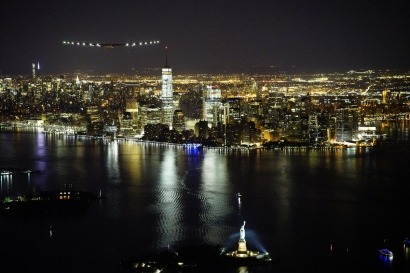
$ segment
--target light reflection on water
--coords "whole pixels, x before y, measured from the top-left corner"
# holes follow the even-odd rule
[[[87,217],[79,219],[44,220],[44,223],[24,222],[32,236],[28,237],[15,233],[0,238],[6,244],[12,240],[22,243],[31,239],[38,245],[43,232],[48,237],[49,227],[52,223],[54,245],[59,245],[58,251],[77,258],[93,252],[92,260],[119,260],[142,250],[183,243],[236,245],[240,226],[244,219],[247,223],[247,241],[250,246],[280,256],[281,262],[274,266],[274,272],[311,272],[323,265],[323,271],[317,270],[313,272],[334,272],[327,269],[342,264],[341,268],[351,269],[366,262],[378,270],[394,270],[396,264],[409,263],[408,251],[401,256],[399,251],[390,267],[377,261],[377,245],[366,248],[367,242],[389,237],[400,239],[410,230],[410,226],[402,220],[409,206],[408,198],[410,171],[403,162],[407,162],[406,154],[400,157],[391,155],[375,156],[368,151],[352,149],[342,150],[231,151],[203,150],[129,142],[105,141],[63,137],[19,135],[17,142],[13,136],[6,136],[15,143],[7,147],[8,153],[0,155],[2,161],[11,166],[41,170],[37,174],[1,177],[1,197],[30,191],[33,186],[43,189],[56,189],[69,182],[76,188],[103,193],[107,198],[91,207]],[[0,231],[12,232],[13,223],[1,221]],[[328,266],[329,248],[330,242],[334,243],[334,249]],[[78,247],[75,252],[64,248],[68,243]],[[256,271],[248,268],[237,268],[238,272],[245,270]],[[241,192],[240,207],[236,194]],[[34,247],[26,246],[31,252],[36,252]],[[401,166],[400,173],[394,171]]]
[[[175,241],[180,241],[181,224],[183,215],[183,201],[182,203],[183,192],[181,192],[181,186],[184,182],[179,179],[176,171],[178,170],[175,165],[177,162],[175,159],[175,153],[166,150],[162,156],[160,169],[159,172],[159,182],[156,188],[156,195],[157,200],[155,201],[156,212],[158,215],[158,230],[157,245],[162,246],[172,243]]]
[[[244,266],[242,266],[237,269],[237,273],[248,273],[249,272],[248,267]]]
[[[227,227],[219,220],[226,218],[233,208],[233,202],[228,202],[231,196],[226,193],[226,179],[224,175],[217,175],[226,172],[224,165],[218,161],[219,157],[206,157],[201,160],[197,157],[182,157],[172,151],[164,151],[161,162],[161,168],[158,187],[156,188],[157,192],[156,211],[158,215],[159,227],[158,245],[166,245],[170,243],[186,240],[200,238],[202,243],[215,244],[221,241],[227,234]],[[178,173],[182,166],[183,172]]]
[[[12,187],[12,175],[1,175],[0,178],[0,192],[3,196],[8,195]]]

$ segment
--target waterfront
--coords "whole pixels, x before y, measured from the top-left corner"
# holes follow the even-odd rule
[[[182,244],[221,244],[235,247],[242,222],[247,221],[247,241],[249,246],[266,250],[280,260],[268,267],[246,269],[253,272],[407,272],[410,268],[410,255],[401,243],[410,233],[410,225],[406,219],[410,202],[408,198],[410,171],[407,167],[409,157],[407,147],[397,147],[393,150],[355,149],[307,150],[229,150],[222,153],[218,150],[210,150],[129,142],[109,141],[31,132],[2,132],[0,134],[0,168],[13,167],[40,171],[38,173],[1,176],[0,198],[11,195],[25,194],[33,190],[55,190],[71,182],[76,189],[102,193],[107,198],[93,203],[85,216],[73,217],[26,219],[1,217],[0,224],[1,257],[5,268],[14,268],[13,272],[120,272],[119,262],[144,251]],[[396,255],[391,263],[379,259],[378,249],[382,247],[389,247]],[[235,196],[239,191],[242,195],[240,203]],[[228,272],[240,271],[235,268]]]

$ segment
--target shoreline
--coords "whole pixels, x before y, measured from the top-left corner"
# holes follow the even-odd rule
[[[22,122],[12,122],[4,123],[4,122],[0,124],[0,131],[6,131],[11,133],[17,129],[26,129],[28,133],[42,133],[46,134],[71,137],[80,138],[84,138],[95,141],[96,140],[126,142],[132,142],[165,146],[174,146],[186,148],[205,149],[218,150],[222,151],[229,150],[320,150],[371,149],[386,146],[382,143],[386,143],[390,146],[396,146],[409,141],[396,141],[396,144],[387,143],[390,139],[386,139],[378,144],[362,144],[351,142],[327,142],[324,144],[319,144],[305,145],[305,143],[299,142],[288,142],[287,144],[278,141],[271,145],[267,146],[266,143],[261,145],[249,145],[245,144],[241,145],[223,146],[207,146],[200,143],[182,143],[162,142],[147,140],[143,140],[137,137],[128,137],[122,136],[118,137],[112,136],[94,136],[81,133],[85,131],[85,126],[44,125],[35,125]]]

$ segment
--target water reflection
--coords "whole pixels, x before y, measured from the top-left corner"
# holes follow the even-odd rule
[[[185,182],[180,180],[178,177],[175,157],[175,153],[169,150],[163,152],[161,163],[159,167],[159,187],[156,189],[157,193],[156,208],[157,206],[159,233],[158,231],[157,245],[164,246],[179,240],[181,235],[179,231],[180,231],[182,227],[181,225],[183,213],[182,214],[183,206],[183,200],[180,189]]]
[[[242,266],[237,269],[237,273],[249,273],[248,267],[244,266]]]
[[[13,175],[11,174],[1,174],[0,177],[0,191],[2,195],[7,195],[11,192],[12,186],[12,181]]]
[[[391,271],[393,267],[393,257],[388,257],[380,254],[379,257],[379,261],[384,272],[391,272]]]
[[[174,151],[169,149],[162,152],[159,168],[159,182],[157,190],[156,210],[158,214],[159,228],[158,245],[166,245],[174,241],[189,240],[199,240],[204,243],[211,244],[221,243],[232,230],[222,220],[230,214],[234,208],[234,196],[230,196],[229,180],[226,169],[225,159],[215,155],[214,153],[206,153],[202,154],[189,152],[182,156],[187,151],[181,150]]]
[[[232,190],[229,186],[231,181],[227,169],[226,158],[218,156],[213,153],[206,153],[201,168],[201,173],[200,198],[203,212],[200,217],[202,222],[206,223],[207,230],[204,239],[209,243],[215,244],[223,241],[231,230],[225,226],[223,221],[220,219],[226,219],[228,214],[234,210],[234,204],[235,196],[231,195]]]
[[[121,174],[120,171],[118,157],[119,152],[118,151],[118,146],[116,142],[113,142],[107,145],[107,159],[106,161],[107,171],[110,177],[112,182],[116,184],[121,182],[120,181]]]
[[[409,264],[409,251],[399,252],[392,263],[379,261],[376,251],[359,252],[354,241],[373,240],[380,232],[402,234],[410,229],[403,219],[408,210],[409,172],[407,166],[408,153],[402,156],[368,155],[365,150],[356,149],[352,150],[299,151],[263,150],[241,152],[237,151],[197,150],[129,142],[105,142],[85,140],[70,140],[25,136],[16,137],[2,156],[2,161],[34,169],[33,166],[45,166],[41,173],[0,178],[0,190],[2,197],[10,192],[26,193],[31,185],[46,185],[45,189],[51,189],[55,181],[74,181],[84,189],[97,190],[102,186],[106,197],[100,210],[91,210],[88,216],[80,219],[60,220],[59,225],[52,223],[60,231],[66,230],[60,245],[70,244],[70,249],[76,249],[64,256],[80,260],[91,252],[95,253],[88,264],[97,264],[103,260],[114,263],[127,256],[135,254],[136,248],[162,247],[181,242],[193,242],[199,244],[225,243],[231,234],[236,234],[232,244],[237,244],[237,224],[245,220],[251,224],[265,247],[273,254],[280,253],[281,262],[275,265],[281,268],[272,272],[333,272],[325,269],[314,271],[316,261],[322,266],[324,257],[331,256],[328,267],[339,266],[338,261],[362,264],[363,255],[371,268],[390,270],[403,263]],[[34,230],[30,240],[36,238],[39,227],[34,223],[27,223],[27,230]],[[268,272],[246,268],[233,268],[231,272]],[[65,249],[57,244],[59,238],[55,232],[53,239],[54,246],[59,253]],[[249,243],[258,244],[249,229],[248,237]],[[9,243],[22,235],[19,229]],[[330,241],[334,245],[330,255],[327,249]],[[72,248],[71,242],[77,246],[87,246]],[[239,192],[243,195],[239,198],[235,194]],[[11,253],[17,253],[17,247]]]

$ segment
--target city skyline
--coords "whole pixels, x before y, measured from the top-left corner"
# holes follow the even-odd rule
[[[161,68],[164,64],[163,50],[166,45],[169,50],[169,62],[176,73],[191,72],[220,72],[233,73],[261,69],[279,69],[312,72],[325,72],[367,69],[389,69],[408,70],[410,61],[409,36],[405,31],[408,25],[407,12],[402,2],[392,1],[377,5],[372,1],[288,1],[284,3],[276,1],[226,1],[220,2],[194,1],[99,1],[98,5],[91,1],[72,1],[64,5],[45,0],[39,0],[34,3],[29,1],[4,3],[0,12],[0,21],[4,28],[2,32],[4,38],[0,52],[0,75],[31,74],[31,63],[41,63],[40,74],[71,73],[75,71],[87,71],[95,73],[136,73],[146,68]],[[157,40],[162,42],[159,46],[134,48],[117,48],[111,49],[66,47],[61,43],[66,40],[84,42],[119,43]]]

